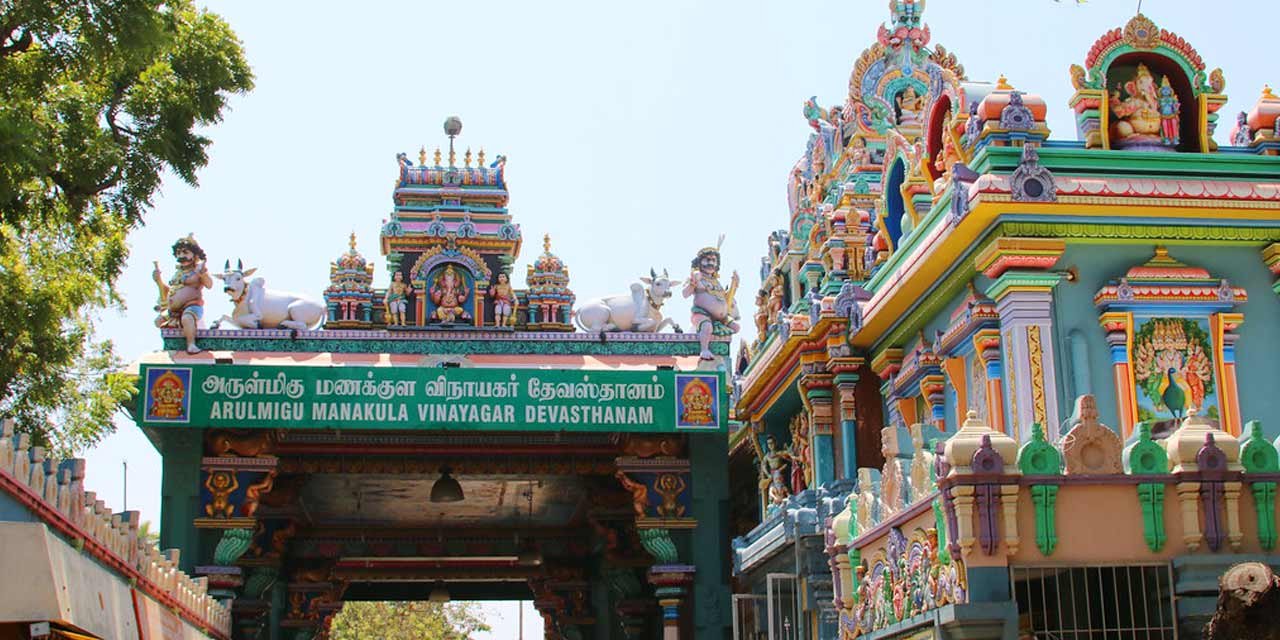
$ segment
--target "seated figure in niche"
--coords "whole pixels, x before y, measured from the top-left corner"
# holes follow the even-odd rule
[[[918,94],[912,85],[908,85],[895,97],[895,103],[898,126],[919,127],[923,121],[923,113],[925,106],[925,97]]]
[[[430,290],[431,301],[437,306],[432,315],[433,320],[443,323],[452,323],[459,319],[470,321],[471,317],[464,306],[469,294],[467,287],[452,265],[448,265],[436,278]]]
[[[1112,146],[1116,148],[1163,149],[1171,148],[1180,142],[1177,135],[1179,128],[1178,110],[1180,106],[1166,76],[1159,84],[1146,65],[1139,63],[1133,79],[1122,84],[1118,83],[1110,95],[1109,102],[1111,121],[1110,131]]]

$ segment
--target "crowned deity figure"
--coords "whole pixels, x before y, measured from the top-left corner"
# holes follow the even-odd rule
[[[466,285],[456,272],[454,266],[450,263],[436,278],[430,290],[431,301],[437,306],[432,315],[433,319],[442,323],[452,323],[459,319],[468,320],[472,319],[464,307],[469,294]]]
[[[700,343],[700,359],[711,361],[714,357],[710,349],[711,335],[723,336],[737,333],[740,327],[737,321],[740,317],[734,298],[739,282],[738,272],[733,272],[728,290],[723,287],[719,280],[720,254],[717,248],[707,247],[700,250],[692,262],[692,272],[683,291],[684,298],[693,297],[691,309],[691,323],[697,333]]]
[[[167,283],[163,280],[158,261],[154,262],[153,278],[159,290],[159,300],[155,308],[160,314],[156,320],[156,326],[164,328],[181,328],[186,341],[186,352],[193,354],[200,351],[195,342],[196,331],[200,326],[203,315],[203,289],[212,288],[212,279],[206,268],[207,256],[191,234],[173,243],[172,252],[178,266]]]
[[[517,301],[514,289],[510,284],[509,275],[504,272],[498,272],[497,281],[489,290],[489,297],[493,300],[495,320],[495,326],[502,327],[514,324]]]
[[[1162,79],[1158,93],[1158,102],[1161,126],[1160,131],[1161,138],[1163,143],[1170,146],[1177,146],[1180,142],[1180,119],[1179,114],[1180,104],[1166,74]]]
[[[1140,63],[1132,80],[1116,86],[1109,99],[1111,124],[1110,131],[1112,146],[1116,148],[1143,147],[1154,149],[1171,146],[1164,136],[1162,101],[1157,81],[1145,64]],[[1170,86],[1172,126],[1175,135],[1178,129],[1177,114],[1177,101]]]
[[[393,279],[384,297],[388,324],[394,324],[402,326],[407,325],[406,316],[409,296],[413,295],[413,288],[404,282],[403,272],[397,271],[393,274]]]
[[[768,499],[771,506],[781,505],[791,494],[788,479],[788,467],[794,465],[794,461],[790,453],[784,450],[779,450],[776,439],[771,435],[766,438],[766,447],[761,464],[761,472],[768,481]]]
[[[896,125],[910,127],[920,127],[923,121],[923,113],[925,106],[925,96],[920,96],[912,85],[908,84],[895,98],[896,114]]]

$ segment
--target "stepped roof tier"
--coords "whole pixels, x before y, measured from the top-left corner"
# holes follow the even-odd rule
[[[878,640],[911,637],[1053,637],[1078,633],[1197,635],[1206,619],[1182,608],[1189,598],[1210,612],[1216,592],[1176,591],[1179,605],[1142,619],[1123,603],[1094,610],[1092,622],[1071,617],[1082,593],[1058,585],[1151,566],[1164,577],[1138,584],[1116,579],[1087,596],[1105,604],[1107,589],[1133,589],[1172,602],[1176,584],[1224,571],[1236,553],[1274,553],[1276,509],[1269,501],[1203,502],[1189,482],[1207,482],[1230,496],[1271,492],[1277,477],[1275,429],[1246,419],[1280,412],[1274,388],[1276,344],[1280,344],[1280,101],[1266,88],[1251,111],[1240,113],[1228,146],[1213,141],[1226,81],[1188,42],[1141,14],[1102,35],[1059,80],[1073,85],[1074,139],[1053,139],[1037,89],[1052,76],[982,83],[968,78],[956,56],[933,43],[922,0],[890,0],[890,19],[854,63],[845,100],[829,107],[807,99],[801,111],[812,129],[788,178],[786,225],[768,236],[754,315],[758,338],[735,359],[735,416],[745,424],[730,439],[730,493],[735,516],[734,585],[744,602],[777,590],[779,573],[796,574],[800,637]],[[756,608],[766,620],[790,614],[771,601]],[[1247,445],[1253,470],[1241,471]]]

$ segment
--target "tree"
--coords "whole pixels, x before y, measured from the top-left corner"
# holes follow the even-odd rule
[[[16,419],[19,430],[32,433],[36,442],[68,454],[92,444],[112,429],[111,416],[132,391],[132,381],[110,374],[121,366],[109,341],[95,340],[92,319],[98,311],[122,303],[113,287],[128,255],[127,234],[141,223],[166,170],[193,186],[210,141],[196,130],[221,121],[229,96],[252,89],[252,76],[238,38],[218,15],[194,8],[190,0],[0,0],[0,355],[0,414]]]
[[[159,540],[160,538],[158,529],[154,528],[150,520],[145,520],[140,523],[137,533],[138,539],[142,540],[155,547],[159,547]]]
[[[330,639],[335,640],[358,640],[377,637],[382,640],[468,640],[475,633],[490,630],[473,603],[391,602],[346,602],[340,612],[335,616],[330,629]]]

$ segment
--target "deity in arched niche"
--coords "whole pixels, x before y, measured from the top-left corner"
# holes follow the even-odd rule
[[[469,320],[472,316],[463,308],[470,292],[465,283],[459,275],[451,263],[436,277],[430,291],[431,298],[436,307],[431,317],[437,322],[452,323],[458,319]]]
[[[896,123],[900,126],[909,126],[916,127],[920,126],[923,120],[923,113],[925,106],[925,96],[919,95],[913,85],[908,84],[895,98]]]
[[[1162,134],[1162,104],[1159,84],[1145,64],[1138,63],[1134,78],[1122,84],[1118,82],[1108,98],[1112,123],[1110,129],[1113,146],[1120,148],[1148,145],[1153,147],[1168,146],[1177,143],[1166,142]],[[1168,92],[1173,99],[1172,107],[1173,126],[1177,129],[1177,102],[1171,86]]]

